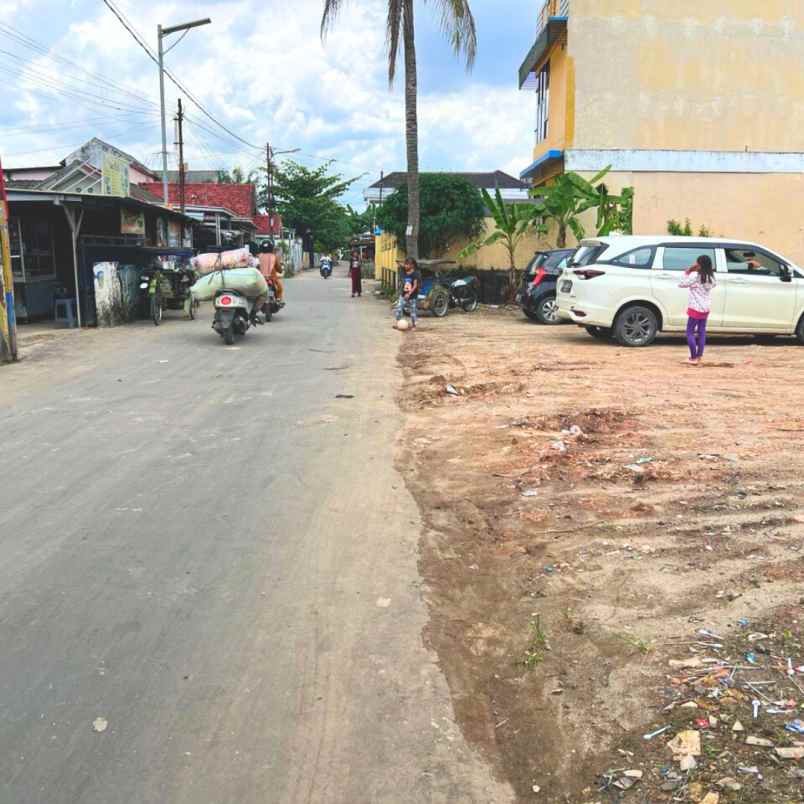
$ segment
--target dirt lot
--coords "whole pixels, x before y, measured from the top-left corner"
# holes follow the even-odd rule
[[[801,629],[804,597],[804,349],[786,338],[762,345],[749,338],[713,338],[702,367],[686,367],[686,346],[678,337],[636,351],[597,341],[575,327],[537,327],[508,310],[487,310],[437,321],[424,318],[416,334],[405,334],[400,359],[407,377],[401,403],[409,417],[400,464],[426,522],[421,562],[432,619],[427,637],[439,654],[464,731],[514,784],[521,801],[578,802],[628,801],[783,802],[802,800],[804,761],[779,757],[776,747],[795,750],[804,737],[784,728],[793,718],[804,718],[804,673],[786,677],[787,658],[804,666]],[[704,747],[685,766],[667,745],[684,728],[696,732]],[[671,728],[649,741],[642,736],[665,726]],[[759,696],[761,706],[755,719],[751,701]],[[771,684],[747,689],[749,680]],[[772,743],[756,746],[747,736]]]

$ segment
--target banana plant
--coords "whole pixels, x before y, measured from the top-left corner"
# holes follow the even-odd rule
[[[509,204],[504,201],[498,188],[493,198],[486,189],[481,190],[485,205],[494,221],[494,229],[485,236],[465,247],[457,256],[462,259],[477,253],[481,248],[500,243],[505,247],[509,260],[509,287],[514,290],[518,285],[519,281],[516,263],[516,252],[520,242],[534,229],[534,212],[535,208],[533,204]]]
[[[568,230],[579,241],[585,237],[586,231],[579,217],[589,209],[601,209],[608,194],[601,182],[611,169],[610,166],[595,175],[590,181],[573,172],[561,173],[552,183],[532,191],[536,203],[532,206],[533,224],[537,232],[543,236],[547,235],[551,221],[557,225],[557,248],[566,248]]]

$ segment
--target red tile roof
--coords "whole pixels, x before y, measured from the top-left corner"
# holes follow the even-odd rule
[[[254,216],[254,222],[256,226],[256,233],[262,235],[281,236],[282,232],[282,217],[275,212],[272,217],[266,214],[258,214]],[[273,218],[273,226],[271,226],[271,218]]]
[[[189,183],[185,186],[185,202],[189,205],[215,207],[228,209],[236,213],[239,217],[254,219],[256,212],[256,193],[254,184],[231,184]],[[163,199],[162,184],[158,182],[152,182],[139,185],[145,189]],[[174,205],[179,205],[179,185],[172,183],[168,185],[169,202]]]

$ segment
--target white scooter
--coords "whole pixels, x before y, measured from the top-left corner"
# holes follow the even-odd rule
[[[238,336],[243,336],[254,323],[261,324],[265,323],[265,316],[262,311],[254,312],[255,300],[247,299],[241,292],[234,290],[219,290],[216,294],[214,300],[215,314],[212,327],[223,339],[227,345],[232,345]]]

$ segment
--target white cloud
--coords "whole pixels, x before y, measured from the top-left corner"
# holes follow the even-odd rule
[[[300,161],[317,165],[322,158],[337,157],[339,170],[348,175],[405,169],[404,112],[401,80],[389,91],[384,36],[384,0],[347,4],[325,43],[319,37],[321,0],[178,0],[157,3],[146,0],[116,0],[127,16],[153,47],[157,22],[169,24],[210,15],[213,25],[192,31],[167,57],[168,66],[216,116],[246,140],[259,146],[269,140],[280,148],[301,147]],[[515,173],[528,163],[532,146],[532,97],[508,87],[493,86],[477,74],[467,81],[463,90],[424,94],[420,99],[420,156],[423,170],[488,170],[503,168]],[[0,92],[4,128],[64,123],[64,131],[34,132],[4,144],[8,153],[30,152],[7,161],[17,164],[61,159],[74,145],[97,133],[155,165],[160,146],[158,116],[142,112],[130,114],[54,94],[28,81],[6,102],[7,85]],[[99,3],[89,16],[74,19],[68,9],[60,13],[70,24],[56,40],[37,33],[34,10],[53,6],[48,0],[0,0],[0,8],[12,14],[15,27],[52,45],[55,51],[157,102],[158,96],[157,70],[109,10]],[[214,135],[190,123],[186,152],[192,167],[241,165],[248,170],[262,161],[261,153],[233,140],[186,102],[190,119],[216,131]],[[83,89],[96,95],[96,102],[140,104],[98,81],[87,82]],[[168,108],[172,117],[177,92],[168,84]],[[58,73],[60,82],[80,75],[66,68]],[[35,69],[46,69],[40,59]],[[17,110],[12,121],[7,110]]]

